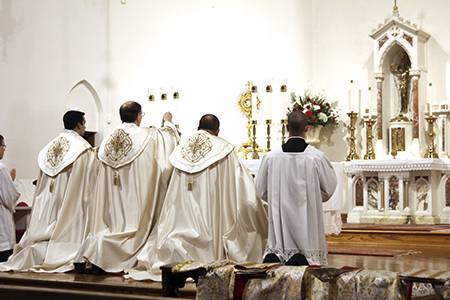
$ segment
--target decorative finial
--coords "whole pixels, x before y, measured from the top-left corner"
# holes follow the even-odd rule
[[[393,12],[393,16],[398,17],[399,17],[399,10],[397,4],[397,0],[394,0]]]

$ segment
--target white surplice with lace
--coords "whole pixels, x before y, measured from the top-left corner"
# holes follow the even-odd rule
[[[336,186],[336,176],[331,164],[322,152],[309,144],[303,153],[284,153],[281,148],[272,151],[263,158],[257,177],[256,188],[259,195],[268,201],[269,209],[269,229],[268,240],[265,253],[276,253],[284,262],[297,253],[303,253],[310,264],[318,264],[323,265],[327,263],[327,249],[324,228],[322,202],[328,200],[332,195]]]

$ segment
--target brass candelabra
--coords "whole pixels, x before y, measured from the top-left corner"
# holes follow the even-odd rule
[[[366,128],[366,154],[364,155],[364,159],[367,160],[372,160],[376,158],[375,155],[374,147],[373,142],[373,131],[372,133],[373,126],[376,122],[376,118],[372,118],[371,115],[364,119],[364,120]]]
[[[348,139],[349,143],[349,150],[348,154],[346,158],[347,161],[360,159],[356,149],[356,135],[355,137],[356,129],[356,125],[358,113],[352,111],[346,114],[349,116],[350,122],[350,123],[348,127],[349,131],[350,134]]]
[[[427,131],[428,141],[427,150],[424,156],[424,158],[438,158],[438,155],[436,151],[436,147],[434,141],[435,136],[434,129],[434,125],[437,118],[436,117],[432,115],[428,115],[425,119],[427,121],[428,127]]]
[[[267,151],[268,153],[271,149],[271,126],[272,120],[268,119],[266,121],[266,125],[267,141]]]
[[[259,159],[259,152],[261,151],[256,141],[256,132],[257,120],[252,120],[251,124],[252,126],[252,159]]]

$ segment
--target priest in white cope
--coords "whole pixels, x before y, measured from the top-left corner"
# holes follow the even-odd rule
[[[16,202],[20,195],[15,186],[13,181],[15,180],[16,174],[15,169],[9,170],[6,165],[0,162],[0,262],[5,262],[13,252],[13,248],[16,242],[15,233],[15,229],[13,215],[15,211]],[[4,136],[0,135],[0,160],[3,159],[6,148]]]
[[[327,265],[327,249],[324,229],[322,203],[328,200],[332,195],[335,189],[337,180],[332,165],[322,152],[305,142],[304,136],[308,121],[305,115],[298,109],[289,114],[287,128],[289,132],[289,140],[279,148],[272,151],[263,158],[256,180],[256,188],[259,195],[268,201],[269,209],[269,230],[264,262],[281,262],[291,265]]]
[[[173,169],[169,162],[169,157],[178,142],[179,138],[176,128],[171,122],[173,116],[169,113],[164,114],[164,127],[160,129],[140,127],[143,115],[141,106],[138,102],[128,101],[121,106],[119,111],[122,122],[114,131],[106,136],[99,149],[98,156],[102,163],[99,169],[98,182],[94,197],[96,205],[93,217],[94,221],[90,234],[81,248],[77,258],[76,270],[80,272],[91,272],[95,273],[110,272],[126,272],[136,265],[137,255],[144,245],[157,222]]]
[[[21,240],[15,247],[13,256],[6,262],[0,265],[0,270],[56,272],[64,272],[72,269],[73,260],[87,232],[91,202],[92,188],[95,183],[95,172],[96,166],[95,152],[87,141],[82,138],[86,129],[84,113],[79,111],[67,111],[63,117],[65,130],[45,146],[40,152],[38,158],[38,164],[41,171],[38,179],[33,201],[33,207],[28,228]]]
[[[177,147],[170,157],[174,169],[162,210],[159,223],[139,257],[139,266],[128,275],[134,279],[150,279],[157,280],[160,273],[159,267],[166,264],[191,260],[202,262],[210,262],[223,259],[229,259],[237,262],[254,261],[261,261],[267,237],[267,218],[266,209],[261,199],[257,197],[252,176],[238,159],[232,144],[217,136],[219,132],[219,120],[215,115],[207,114],[201,118],[197,132],[188,139],[186,143]]]

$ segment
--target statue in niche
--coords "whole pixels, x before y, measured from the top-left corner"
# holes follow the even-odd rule
[[[411,65],[410,59],[407,54],[404,52],[396,57],[393,62],[390,66],[390,70],[394,77],[394,81],[397,92],[400,102],[400,110],[398,114],[394,119],[401,120],[408,120],[406,115],[409,111],[410,85],[410,77],[409,72]]]

